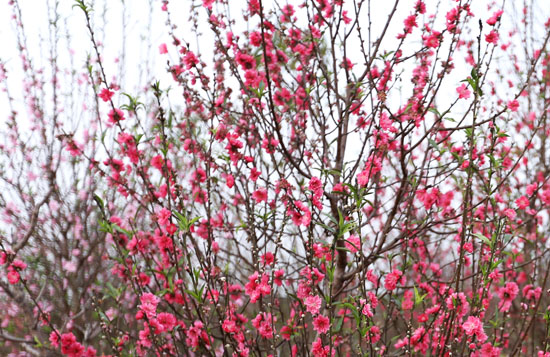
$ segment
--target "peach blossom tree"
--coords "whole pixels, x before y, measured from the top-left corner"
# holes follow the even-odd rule
[[[11,0],[24,79],[23,98],[27,113],[8,112],[1,152],[0,241],[2,327],[0,351],[14,355],[119,356],[235,356],[522,355],[550,356],[549,242],[550,166],[547,147],[550,73],[550,22],[536,2],[519,3],[458,1],[392,1],[384,8],[370,0],[310,0],[281,2],[212,0],[190,1],[183,15],[170,0],[149,2],[162,10],[168,40],[152,46],[165,64],[166,79],[153,76],[142,92],[125,87],[112,70],[95,26],[96,5],[76,0],[72,11],[88,34],[89,51],[86,62],[61,68],[57,34],[50,40],[49,68],[36,68],[28,51],[19,3]],[[18,100],[11,95],[6,64],[0,63],[0,77],[11,104]],[[58,17],[52,16],[49,29],[56,34]]]

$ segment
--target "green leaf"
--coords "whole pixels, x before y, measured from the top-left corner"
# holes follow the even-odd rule
[[[314,221],[315,225],[323,228],[329,232],[333,234],[337,232],[331,227],[327,225],[320,221]]]
[[[360,325],[361,319],[360,315],[357,309],[353,304],[349,303],[339,303],[340,306],[350,309],[353,315],[357,325],[358,326]]]
[[[382,60],[386,60],[389,56],[393,54],[396,51],[388,51],[390,52],[385,52],[385,53],[380,55],[380,57]]]
[[[115,224],[112,224],[112,227],[117,231],[124,234],[129,238],[131,238],[133,235],[133,233],[129,231],[122,228]]]
[[[336,247],[335,249],[338,251],[343,251],[352,253],[351,252],[351,250],[347,249],[349,248],[341,247]]]
[[[470,85],[474,91],[477,91],[477,86],[476,82],[472,79],[471,78],[467,78],[466,80]]]
[[[431,146],[440,152],[439,147],[436,141],[430,138],[428,138],[428,141]]]
[[[94,201],[96,202],[102,211],[103,211],[105,206],[103,201],[98,195],[94,193],[93,196]]]
[[[196,217],[190,220],[187,217],[176,211],[172,211],[173,215],[175,216],[179,223],[179,226],[182,231],[187,232],[191,229],[189,228],[195,224],[200,218],[201,217]]]
[[[474,69],[472,69],[471,74],[471,78],[467,78],[466,80],[470,85],[472,88],[480,97],[483,96],[483,93],[479,85],[479,77],[476,70]]]
[[[334,269],[329,267],[326,268],[327,278],[330,283],[334,282],[333,281],[334,277]]]
[[[333,333],[337,333],[341,330],[343,323],[344,318],[343,317],[339,317],[341,318],[338,318],[335,324],[333,324]]]
[[[416,306],[422,303],[424,299],[428,294],[427,293],[422,295],[421,295],[415,285],[414,288],[414,292],[415,302],[415,306]]]
[[[483,235],[478,233],[474,233],[473,235],[481,240],[487,245],[490,247],[492,247],[492,242],[487,237]]]
[[[112,227],[110,223],[102,219],[100,219],[99,218],[98,223],[100,226],[100,231],[107,233],[113,233],[113,231]]]
[[[71,7],[73,8],[77,7],[81,9],[85,12],[87,13],[92,10],[85,4],[83,0],[75,0],[76,4],[75,4]]]
[[[433,113],[437,115],[439,117],[441,116],[440,112],[435,108],[434,107],[430,107],[428,110],[428,111]]]

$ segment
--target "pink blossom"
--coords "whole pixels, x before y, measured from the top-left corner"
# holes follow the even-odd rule
[[[169,221],[169,220],[171,217],[171,211],[163,207],[160,210],[157,214],[157,222],[162,226],[166,226]]]
[[[509,208],[504,210],[504,215],[510,219],[510,220],[514,220],[516,216],[516,213],[514,209]]]
[[[483,330],[483,325],[479,318],[473,316],[469,316],[466,322],[463,323],[462,327],[467,336],[471,337],[475,335],[480,342],[483,342],[488,339]]]
[[[319,296],[315,295],[316,296],[309,296],[305,299],[304,304],[306,307],[307,311],[314,315],[317,314],[321,306],[322,302],[321,298]]]
[[[393,270],[392,272],[386,275],[385,284],[384,282],[384,287],[389,291],[395,290],[400,280],[403,273],[401,271],[397,270]]]
[[[234,321],[230,319],[225,319],[222,325],[222,329],[227,333],[235,333],[238,331],[238,327],[235,321]]]
[[[234,185],[234,179],[233,175],[228,174],[225,178],[226,180],[226,185],[228,188],[232,188]]]
[[[463,83],[462,85],[456,88],[457,93],[459,94],[459,98],[462,99],[469,99],[471,94],[466,85]]]
[[[508,102],[507,106],[510,111],[515,112],[517,111],[519,107],[519,102],[515,99]]]
[[[154,317],[156,313],[157,306],[160,301],[158,297],[151,293],[146,293],[141,296],[140,300],[141,304],[139,306],[140,308],[147,316],[150,319]]]
[[[360,246],[360,239],[358,236],[354,235],[350,235],[350,237],[346,240],[345,245],[348,250],[352,253],[356,253],[359,250]]]
[[[114,92],[104,87],[98,95],[104,102],[108,102],[113,97],[114,93]]]
[[[275,259],[275,257],[273,253],[271,252],[267,252],[261,256],[261,260],[263,265],[271,265],[274,263]]]
[[[115,124],[125,119],[124,114],[120,109],[113,109],[115,110],[111,110],[108,114],[109,121],[107,121],[111,124]]]
[[[498,293],[500,300],[499,307],[502,312],[506,312],[510,309],[512,302],[519,293],[519,289],[516,283],[512,282],[507,282],[504,286],[500,288]]]
[[[162,332],[166,331],[170,331],[176,326],[177,320],[176,318],[172,313],[163,312],[158,314],[156,320],[162,327]]]
[[[498,42],[499,38],[499,34],[494,30],[493,29],[490,33],[485,36],[485,38],[486,42],[491,43],[496,45]]]
[[[321,196],[323,193],[323,185],[321,181],[318,177],[312,177],[310,180],[308,188],[313,192],[315,196]]]
[[[202,322],[197,319],[193,324],[187,331],[186,336],[186,340],[187,344],[195,348],[197,348],[201,342],[207,346],[211,343],[207,333],[204,329],[204,326]]]
[[[425,14],[426,10],[426,7],[424,1],[420,0],[418,0],[415,5],[415,11],[419,13],[420,14]]]
[[[329,330],[330,326],[330,320],[326,317],[322,315],[318,315],[313,321],[313,325],[315,329],[318,333],[324,334],[325,333]]]
[[[13,285],[14,284],[18,283],[20,279],[20,275],[17,271],[11,270],[13,271],[8,271],[7,276],[8,282]]]
[[[49,336],[49,340],[52,346],[56,347],[56,349],[59,345],[59,335],[56,331],[52,331]]]
[[[424,39],[424,44],[426,47],[433,48],[437,48],[439,45],[439,38],[441,34],[441,33],[437,31],[433,31],[429,36],[425,36]]]
[[[267,190],[264,188],[260,188],[253,192],[252,197],[255,201],[257,203],[259,203],[263,201],[267,201]]]
[[[255,327],[263,338],[269,339],[273,337],[273,322],[277,320],[272,317],[271,313],[260,313],[251,321],[253,326]]]
[[[455,7],[450,10],[446,15],[446,26],[448,31],[453,32],[459,19],[459,14],[457,8]]]
[[[525,299],[530,300],[532,299],[537,300],[539,299],[542,291],[542,287],[536,287],[536,289],[533,285],[529,284],[522,289],[522,293],[525,298]]]
[[[528,207],[530,203],[529,202],[528,198],[526,196],[522,196],[515,201],[515,202],[518,207],[518,209],[524,209]]]
[[[495,347],[491,344],[487,342],[488,343],[483,344],[482,348],[481,349],[481,357],[500,357],[501,355],[501,348]]]
[[[545,205],[550,205],[550,189],[546,189],[548,190],[544,190],[541,194],[540,197],[543,203],[547,204]]]
[[[328,357],[330,349],[330,346],[323,346],[323,342],[319,336],[312,344],[311,352],[313,356],[314,357]],[[332,349],[332,353],[334,356],[335,352],[335,349]]]
[[[445,300],[446,306],[448,310],[454,310],[457,316],[461,317],[465,316],[468,312],[470,306],[464,293],[460,292],[461,293],[454,293]],[[439,308],[436,309],[439,310]]]
[[[278,286],[282,286],[282,278],[284,275],[284,271],[283,269],[279,269],[274,272],[273,282]]]
[[[307,206],[303,202],[299,201],[295,201],[294,204],[298,210],[295,210],[289,207],[288,212],[292,219],[295,225],[299,226],[300,225],[306,226],[306,227],[310,225],[311,221],[311,212]]]
[[[268,283],[269,281],[269,276],[266,274],[264,274],[260,277],[258,272],[256,272],[249,277],[249,282],[245,286],[245,290],[246,294],[250,296],[251,303],[255,303],[257,301],[263,296],[267,296],[271,293],[271,289]]]
[[[411,310],[414,306],[414,302],[413,300],[414,296],[414,292],[411,290],[406,290],[403,297],[402,304],[401,303],[403,311]]]
[[[406,34],[410,34],[412,32],[413,28],[418,26],[416,20],[416,15],[409,15],[404,21],[404,26],[405,32]]]
[[[526,186],[526,193],[528,196],[532,196],[537,189],[538,187],[539,186],[535,183],[534,183]]]
[[[183,60],[187,70],[188,70],[195,66],[199,63],[199,61],[195,54],[191,51],[188,51],[184,57]]]
[[[262,38],[261,34],[257,31],[252,31],[249,36],[250,42],[253,46],[258,47],[260,47],[262,43]]]
[[[11,262],[11,266],[15,269],[19,271],[23,270],[27,268],[27,264],[22,261],[23,260],[18,259],[14,259],[12,263]]]
[[[494,26],[495,25],[498,20],[499,22],[501,15],[502,17],[503,11],[504,10],[498,10],[485,22],[488,24],[492,26]]]
[[[362,310],[362,314],[368,317],[370,317],[374,316],[374,315],[371,304],[367,303],[366,302],[363,306]]]
[[[212,10],[212,6],[215,1],[216,0],[203,0],[203,6],[208,9],[211,10]]]
[[[235,59],[241,66],[243,70],[247,71],[248,70],[254,70],[256,67],[256,61],[254,57],[250,55],[243,52],[238,52]]]

